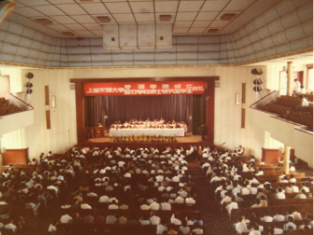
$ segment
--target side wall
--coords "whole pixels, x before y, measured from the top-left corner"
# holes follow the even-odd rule
[[[34,85],[31,103],[35,109],[35,125],[27,128],[27,135],[30,157],[38,157],[41,152],[46,152],[50,150],[56,152],[63,152],[76,143],[75,91],[70,90],[69,78],[124,78],[145,77],[158,77],[173,76],[177,77],[214,76],[220,76],[220,88],[215,88],[215,144],[219,145],[226,141],[225,147],[232,148],[241,144],[246,146],[249,154],[254,154],[257,158],[261,157],[261,151],[264,135],[262,131],[246,122],[246,128],[241,130],[241,105],[235,106],[235,92],[241,93],[241,82],[247,82],[247,101],[246,108],[250,104],[255,101],[255,95],[252,89],[252,79],[254,79],[250,72],[252,68],[248,67],[214,67],[212,68],[158,68],[136,69],[138,68],[126,69],[72,70],[23,70],[23,74],[31,71],[34,75],[33,83]],[[49,84],[50,95],[56,95],[57,103],[57,108],[46,107],[44,103],[44,86]],[[50,108],[51,114],[51,130],[46,130],[45,110]]]
[[[25,128],[5,134],[3,136],[0,140],[0,144],[1,148],[5,147],[6,149],[23,148],[27,148],[27,142],[26,129]],[[18,96],[17,92],[21,92],[23,91],[22,74],[21,68],[15,67],[11,66],[13,67],[1,67],[0,70],[1,75],[6,75],[10,76],[10,93],[12,93],[17,96]],[[24,97],[19,97],[22,98]]]

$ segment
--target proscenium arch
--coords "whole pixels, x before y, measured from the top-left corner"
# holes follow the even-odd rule
[[[85,140],[84,102],[84,83],[89,83],[124,82],[149,82],[172,81],[204,81],[206,90],[206,115],[207,137],[207,141],[213,144],[214,142],[214,123],[215,101],[215,81],[219,81],[219,77],[215,76],[209,77],[159,77],[137,78],[110,78],[76,79],[77,78],[70,79],[70,83],[75,83],[76,108],[77,130],[77,139],[78,143]]]

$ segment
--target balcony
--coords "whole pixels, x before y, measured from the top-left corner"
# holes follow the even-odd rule
[[[11,94],[7,94],[5,98],[8,102],[10,106],[8,107],[17,106],[19,111],[11,113],[8,113],[7,108],[5,113],[1,112],[0,115],[0,138],[5,134],[34,124],[34,108],[30,105]],[[9,110],[14,111],[14,108],[13,110],[9,109]]]
[[[307,126],[286,119],[277,114],[263,110],[262,109],[263,106],[270,103],[274,103],[279,96],[279,91],[274,91],[266,96],[260,100],[251,105],[248,111],[248,121],[252,124],[266,131],[270,132],[271,137],[295,149],[295,155],[299,158],[309,163],[309,167],[313,167],[313,132],[309,130]]]

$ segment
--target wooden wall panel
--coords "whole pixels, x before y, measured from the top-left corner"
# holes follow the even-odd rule
[[[206,112],[207,112],[206,116],[207,136],[207,141],[214,143],[214,130],[215,124],[214,126],[215,118],[215,79],[213,79],[208,81],[207,80],[207,85],[206,104]]]
[[[245,108],[242,108],[241,117],[241,128],[245,128],[245,122],[246,112]]]
[[[28,157],[28,148],[24,148],[26,149],[6,149],[6,151],[2,156],[3,165],[7,165],[11,163],[16,163],[25,164],[27,163],[29,158]]]
[[[49,86],[45,86],[45,105],[49,105]]]
[[[242,104],[245,104],[246,102],[246,83],[242,83]]]
[[[262,148],[262,159],[264,159],[265,164],[278,164],[280,159],[282,159],[283,155],[278,149],[268,149]]]
[[[46,110],[46,123],[47,129],[51,129],[51,125],[50,114],[50,110]]]
[[[83,141],[85,138],[85,126],[84,115],[85,117],[84,110],[84,105],[83,84],[85,83],[79,82],[75,84],[76,108],[76,112],[77,130],[77,141]]]

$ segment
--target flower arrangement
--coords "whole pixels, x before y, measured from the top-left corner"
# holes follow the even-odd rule
[[[113,136],[113,142],[135,143],[166,143],[177,142],[176,135],[172,136],[167,136],[157,135],[159,136],[153,135],[152,136],[141,134],[143,135],[139,135],[135,136],[134,135],[130,136]]]

